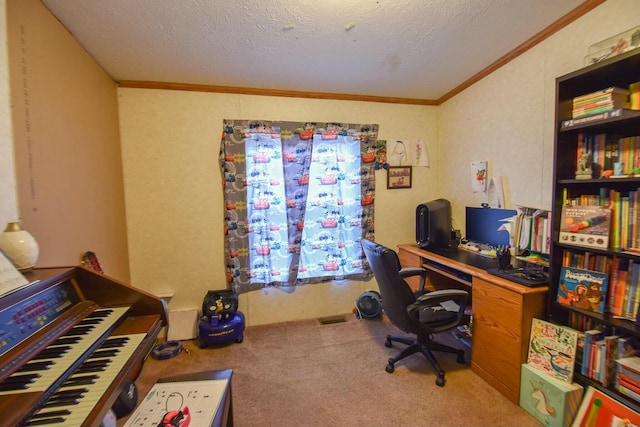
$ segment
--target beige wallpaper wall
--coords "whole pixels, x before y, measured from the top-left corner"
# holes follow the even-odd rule
[[[222,232],[223,218],[221,177],[218,159],[223,118],[244,119],[357,122],[380,124],[379,139],[423,140],[427,142],[430,156],[440,156],[435,140],[437,132],[436,108],[432,107],[204,93],[137,89],[118,89],[131,274],[132,284],[159,293],[175,293],[169,309],[179,310],[199,307],[207,290],[225,288]],[[351,312],[355,299],[364,291],[377,288],[374,282],[339,282],[286,289],[268,289],[241,295],[240,308],[247,317],[247,324],[259,324],[302,318],[312,318]],[[376,173],[376,240],[393,247],[400,242],[414,242],[414,225],[415,205],[439,196],[437,178],[442,172],[436,163],[428,168],[415,168],[413,189],[386,190],[386,170]]]
[[[222,239],[219,225],[222,221],[220,177],[216,164],[222,118],[374,122],[380,124],[380,139],[424,139],[428,141],[431,168],[417,170],[412,190],[384,190],[384,172],[378,172],[379,191],[376,201],[376,237],[382,243],[390,246],[414,240],[414,211],[416,204],[437,197],[445,197],[452,201],[455,227],[464,230],[464,206],[478,206],[487,200],[487,194],[472,192],[470,162],[488,160],[489,177],[503,175],[507,208],[517,205],[550,206],[555,77],[581,67],[589,45],[638,24],[631,19],[640,15],[640,3],[633,0],[611,0],[441,106],[428,107],[162,91],[119,89],[121,125],[132,280],[135,285],[175,293],[169,309],[197,308],[206,290],[224,287]],[[241,295],[241,306],[250,325],[349,312],[360,292],[373,288],[373,283],[336,283],[298,288],[292,290],[272,289]]]
[[[221,181],[217,160],[222,118],[372,122],[380,124],[380,139],[426,140],[432,166],[415,170],[413,189],[386,191],[384,171],[377,174],[376,229],[377,241],[390,246],[414,240],[413,212],[417,203],[443,196],[453,201],[455,228],[464,227],[464,205],[476,206],[486,200],[486,194],[471,192],[470,161],[488,160],[490,176],[503,175],[508,208],[516,204],[550,205],[555,77],[583,67],[583,58],[591,44],[638,25],[640,3],[636,0],[609,0],[589,14],[441,106],[428,107],[154,90],[117,89],[119,119],[131,284],[158,293],[175,293],[169,309],[176,310],[198,308],[207,289],[223,288]],[[240,303],[250,325],[302,318],[311,318],[349,312],[359,293],[376,287],[375,283],[346,282],[302,287],[288,290],[270,289],[242,295]],[[50,79],[68,60],[61,52],[84,57],[73,40],[60,32],[59,23],[50,16],[36,22],[29,18],[29,30],[46,35],[47,43],[40,78],[45,87],[61,84]],[[83,152],[85,135],[97,136],[101,149],[118,147],[118,125],[114,123],[105,132],[91,133],[92,126],[78,128],[74,114],[63,116],[63,121],[49,120],[50,129],[65,129],[52,145],[62,144],[71,157]],[[65,176],[50,193],[59,197],[71,194],[73,213],[87,219],[86,207],[100,214],[100,224],[110,224],[100,207],[113,206],[98,198],[88,204],[75,199],[69,189],[74,176],[93,176],[95,171],[84,170]],[[76,81],[89,84],[83,89],[72,84],[65,100],[82,107],[83,93],[92,93],[104,83],[104,73],[82,58]],[[19,211],[10,167],[0,167],[0,221]],[[9,126],[0,126],[0,166],[13,156]],[[0,104],[10,91],[6,83],[7,64],[0,48]],[[28,5],[41,19],[42,5],[38,0],[11,0],[13,5]],[[43,117],[55,117],[56,106],[43,108]],[[118,252],[117,244],[104,246],[110,256]],[[100,117],[101,108],[95,104],[88,108]],[[116,192],[114,182],[99,181]],[[85,164],[105,164],[91,157]],[[54,234],[56,222],[43,230]],[[109,236],[108,227],[102,227],[101,236]],[[59,206],[54,196],[47,207]],[[111,162],[120,154],[109,151]],[[0,0],[3,13],[8,0]],[[98,129],[110,120],[100,119]],[[124,230],[124,218],[117,226]],[[106,89],[100,96],[110,97]],[[74,165],[65,163],[67,171]]]
[[[553,158],[555,99],[555,78],[584,67],[584,59],[590,45],[639,25],[640,2],[633,0],[609,0],[580,19],[439,107],[439,126],[438,145],[449,149],[441,160],[443,170],[460,172],[447,174],[440,190],[450,198],[453,207],[454,224],[464,230],[464,206],[478,206],[487,199],[486,193],[472,193],[470,183],[470,162],[487,160],[489,176],[503,176],[508,209],[518,204],[551,207],[551,184]]]
[[[119,138],[116,84],[39,0],[6,0],[7,21],[6,32],[8,45],[11,105],[17,191],[17,210],[22,224],[38,241],[41,251],[35,267],[67,266],[78,265],[84,251],[95,251],[107,273],[126,282],[129,278],[123,183]]]
[[[6,31],[0,31],[0,202],[0,232],[4,229],[5,224],[10,221],[18,220],[17,205],[17,199],[14,162],[12,132],[9,96],[9,77],[8,73],[7,38]],[[6,28],[6,0],[0,0],[0,28]]]

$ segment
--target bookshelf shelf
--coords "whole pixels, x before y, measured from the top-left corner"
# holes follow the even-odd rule
[[[563,305],[557,302],[553,302],[552,305],[559,310],[563,310],[583,316],[592,318],[592,319],[616,329],[617,333],[640,334],[640,327],[630,320],[618,318],[608,313],[596,313],[574,307]]]
[[[617,186],[627,183],[636,184],[640,183],[640,176],[631,176],[622,178],[602,179],[581,180],[573,179],[559,179],[556,184],[567,186],[578,186],[593,187],[593,185],[597,185],[602,187]]]
[[[634,269],[640,270],[640,177],[634,168],[640,167],[640,111],[621,109],[604,119],[570,120],[574,98],[610,87],[628,88],[633,83],[640,81],[640,51],[634,51],[581,69],[556,79],[556,126],[553,173],[552,235],[549,262],[548,320],[583,331],[598,329],[609,335],[640,338],[640,323],[637,314],[640,303],[639,272],[633,280]],[[568,220],[580,221],[575,218],[562,218],[564,204],[611,206],[611,220],[608,247],[599,248],[575,245],[560,241],[561,235],[567,236]],[[572,305],[579,295],[560,281],[567,270],[564,266],[608,276],[607,289],[599,289],[604,306],[604,310],[580,308]],[[578,374],[574,379],[584,385],[590,385],[639,407],[640,399],[631,399],[612,381],[605,387],[598,379]],[[614,168],[614,162],[624,163],[624,177],[601,178]],[[582,153],[589,153],[589,166],[586,175],[579,165]],[[628,247],[639,252],[625,252]],[[565,298],[567,289],[573,293]],[[577,239],[575,243],[587,241]]]
[[[579,124],[575,124],[567,125],[567,122],[572,120],[568,119],[560,120],[561,126],[559,131],[562,132],[590,130],[601,130],[605,131],[609,129],[612,129],[618,126],[628,126],[631,124],[637,124],[640,120],[640,111],[630,110],[621,110],[620,114],[614,117],[589,121]]]

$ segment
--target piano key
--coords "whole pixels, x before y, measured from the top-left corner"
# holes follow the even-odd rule
[[[58,417],[66,415],[70,415],[68,414],[72,413],[68,410],[52,410],[48,411],[44,411],[37,414],[32,417],[32,419],[38,419],[54,417]]]
[[[128,341],[128,339],[124,338],[120,338],[116,339],[109,339],[104,342],[101,346],[100,348],[115,348],[124,346]]]
[[[89,333],[94,329],[95,325],[90,325],[92,326],[76,326],[71,329],[61,336],[65,337],[68,336],[85,335]]]
[[[26,372],[35,372],[45,370],[50,368],[55,362],[51,360],[45,360],[47,361],[34,362],[30,362],[26,364],[17,371],[15,371],[21,373]]]
[[[63,386],[67,387],[68,386],[74,386],[81,385],[94,384],[99,377],[99,376],[95,374],[89,375],[83,375],[75,377],[70,378],[63,383]]]
[[[57,423],[63,423],[65,419],[62,417],[53,417],[51,418],[47,418],[32,420],[27,423],[26,426],[51,425],[55,425]]]
[[[62,399],[55,399],[49,400],[45,403],[44,408],[59,407],[69,407],[75,405],[77,405],[79,402],[78,398],[64,398]]]
[[[59,346],[57,345],[55,346],[47,347],[30,360],[32,361],[37,360],[50,359],[54,358],[61,357],[71,349],[71,345],[63,345]]]
[[[107,309],[99,309],[89,314],[86,318],[99,318],[103,320],[99,324],[91,326],[91,331],[79,337],[80,338],[62,358],[55,359],[51,367],[38,372],[40,376],[35,378],[33,382],[26,385],[26,387],[18,389],[2,389],[4,382],[0,384],[0,395],[13,394],[28,391],[45,391],[49,388],[75,364],[78,360],[82,358],[95,342],[101,339],[108,330],[128,311],[129,307],[115,307]],[[14,373],[10,378],[21,374]],[[70,334],[65,334],[62,336],[70,336]],[[75,327],[69,331],[74,331]]]
[[[105,317],[109,316],[113,313],[113,309],[100,309],[102,310],[97,310],[91,313],[87,316],[84,318],[87,319]]]
[[[36,378],[40,377],[41,374],[35,373],[33,374],[28,374],[11,377],[6,380],[0,384],[0,391],[11,391],[26,390],[29,384],[33,383]]]
[[[106,367],[106,365],[90,365],[88,366],[83,366],[79,368],[75,371],[78,373],[92,373],[104,371]]]
[[[77,403],[73,402],[67,406],[61,405],[54,406],[62,410],[70,411],[68,415],[61,415],[59,419],[53,420],[45,424],[41,423],[35,424],[30,423],[39,421],[38,415],[51,410],[44,408],[40,409],[31,419],[27,425],[49,425],[53,427],[76,427],[81,426],[103,395],[126,364],[132,355],[146,336],[146,334],[142,333],[119,338],[117,341],[126,342],[121,351],[115,358],[108,359],[110,362],[104,371],[96,375],[99,377],[94,384],[85,386],[89,390],[80,398],[76,399]],[[56,393],[64,391],[73,388],[73,386],[68,386],[64,383]],[[72,379],[77,375],[75,374],[69,378]]]
[[[80,325],[94,325],[100,323],[100,318],[86,318],[77,324]]]
[[[74,344],[83,338],[77,336],[73,336],[71,337],[61,337],[56,340],[52,345],[57,346],[57,345],[61,345]]]
[[[117,349],[111,349],[109,350],[99,350],[94,353],[89,357],[90,359],[99,358],[112,357],[116,356],[119,352],[121,350]]]
[[[88,388],[67,388],[69,389],[64,388],[66,389],[60,389],[51,397],[54,398],[73,396],[79,396],[83,394],[84,393],[88,392]]]

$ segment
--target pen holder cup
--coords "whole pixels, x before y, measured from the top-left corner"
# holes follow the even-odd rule
[[[504,252],[506,253],[498,254],[496,257],[499,269],[502,270],[508,269],[511,265],[511,254],[508,252]]]

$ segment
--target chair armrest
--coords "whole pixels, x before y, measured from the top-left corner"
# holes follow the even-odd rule
[[[456,300],[464,298],[465,302],[468,297],[468,292],[464,290],[454,289],[444,289],[442,290],[437,290],[424,294],[417,298],[417,302],[421,302],[429,300],[437,300],[439,304],[439,302],[445,301],[451,299],[455,301]]]
[[[420,322],[420,314],[424,311],[428,313],[427,317],[428,321],[423,323],[429,327],[433,332],[437,332],[449,329],[457,324],[462,320],[468,297],[468,292],[463,290],[453,289],[446,289],[444,290],[438,290],[422,295],[413,303],[407,306],[406,311],[409,317],[415,321]],[[446,310],[441,304],[448,301],[452,301],[458,305],[458,310],[454,312]]]
[[[419,275],[426,275],[427,270],[423,268],[419,267],[405,267],[407,268],[402,268],[399,272],[400,276],[404,278]]]
[[[403,278],[407,278],[417,276],[421,276],[420,286],[418,292],[424,291],[425,283],[426,283],[427,271],[426,269],[419,267],[406,267],[399,270],[399,275]]]

